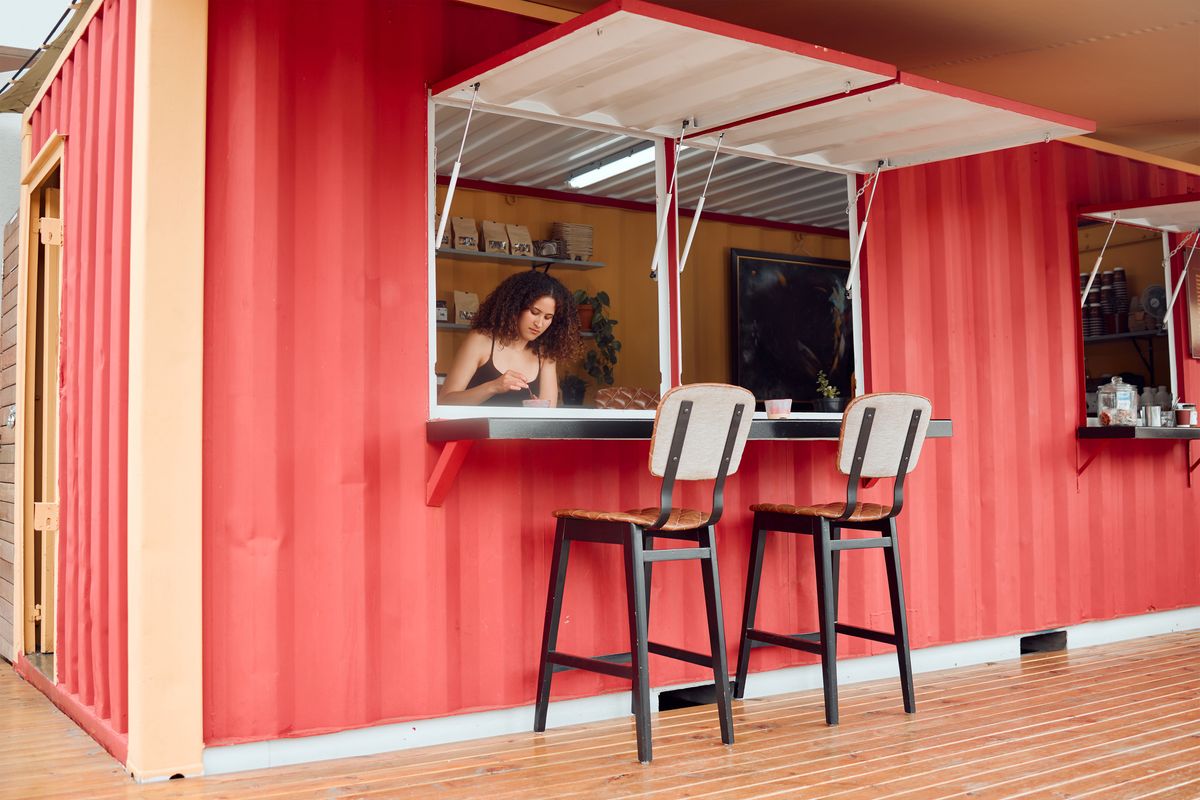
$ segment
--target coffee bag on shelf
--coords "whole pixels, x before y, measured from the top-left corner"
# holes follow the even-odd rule
[[[472,292],[454,291],[455,315],[455,323],[470,325],[474,320],[479,308],[479,299],[477,294]]]
[[[483,248],[484,252],[508,254],[509,250],[509,240],[505,225],[494,221],[482,220]]]
[[[461,250],[479,250],[479,243],[477,227],[474,219],[463,217],[453,217],[451,221],[453,229],[453,248]]]
[[[506,225],[511,255],[533,256],[533,244],[527,227],[523,225],[508,224]]]

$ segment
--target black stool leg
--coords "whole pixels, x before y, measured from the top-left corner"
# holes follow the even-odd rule
[[[833,725],[838,723],[838,694],[836,664],[837,640],[834,605],[830,526],[827,520],[821,519],[813,524],[819,525],[813,536],[817,583],[818,606],[825,713],[827,724]]]
[[[832,557],[832,577],[833,617],[835,624],[839,620],[840,584],[840,563],[841,551],[834,550],[831,555]],[[838,541],[841,537],[841,528],[836,526],[830,525],[830,535],[831,541]]]
[[[740,699],[744,696],[748,670],[748,663],[751,646],[747,633],[754,627],[766,535],[767,531],[760,528],[756,512],[753,527],[753,534],[748,566],[747,586],[744,605],[742,629],[734,688],[734,697]]]
[[[644,568],[644,572],[646,603],[646,616],[647,638],[648,639],[649,616],[652,605],[650,601],[652,586],[652,562],[646,562]],[[643,540],[644,546],[643,551],[647,549],[653,549],[654,538],[649,532],[643,531]],[[631,713],[636,715],[637,711],[637,702],[636,698],[631,696]]]
[[[556,529],[555,540],[548,586],[548,595],[539,668],[538,691],[535,709],[534,731],[539,732],[545,731],[553,668],[547,660],[548,656],[556,647],[569,552],[570,542],[566,537],[567,520],[559,519]]]
[[[700,547],[709,549],[709,557],[700,561],[704,587],[715,688],[723,743],[730,745],[734,744],[734,735],[728,679],[727,653],[723,625],[723,618],[714,530],[712,526],[707,526],[701,531]]]
[[[639,762],[647,763],[652,760],[650,708],[650,697],[648,677],[647,605],[643,551],[642,530],[632,525],[626,543],[626,574],[629,614],[631,664],[633,673],[632,686]]]
[[[896,533],[895,520],[891,518],[889,534],[892,546],[884,549],[884,553],[890,593],[893,628],[898,640],[896,645],[905,711],[910,714],[916,711],[910,650],[906,616],[898,539]]]

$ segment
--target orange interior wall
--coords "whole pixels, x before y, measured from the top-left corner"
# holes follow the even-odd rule
[[[657,233],[652,212],[533,197],[460,189],[455,192],[453,215],[473,217],[478,227],[483,219],[527,225],[534,239],[548,238],[552,222],[581,222],[594,226],[594,260],[607,264],[601,269],[582,271],[552,267],[552,272],[570,289],[584,288],[591,294],[606,290],[612,302],[611,316],[619,321],[614,333],[623,344],[614,373],[615,385],[640,386],[654,392],[659,391],[657,285],[649,276],[649,260]],[[702,218],[683,277],[682,328],[685,381],[730,381],[730,247],[849,260],[849,246],[846,238]],[[451,316],[454,312],[454,290],[476,292],[481,300],[502,280],[520,267],[485,262],[438,260],[436,299],[446,300]],[[452,331],[437,332],[437,370],[445,373],[464,334]],[[685,238],[692,220],[685,216],[680,224]],[[437,192],[439,210],[445,194],[441,186]],[[590,380],[578,365],[574,372]]]
[[[531,34],[533,22],[457,4],[346,3],[332,16],[324,3],[214,0],[211,5],[205,380],[205,738],[211,744],[267,739],[532,703],[555,507],[629,508],[647,504],[658,490],[645,468],[646,442],[485,442],[473,448],[443,508],[424,506],[425,480],[439,451],[425,442],[428,383],[426,84]],[[930,443],[913,478],[901,525],[914,646],[958,642],[1200,603],[1195,519],[1200,518],[1200,489],[1186,484],[1182,446],[1169,443],[1108,446],[1077,481],[1079,362],[1073,204],[1194,191],[1200,179],[1054,144],[885,174],[875,201],[865,285],[871,386],[928,393],[938,416],[954,418],[955,438]],[[845,486],[833,470],[834,444],[753,442],[727,488],[726,514],[718,532],[726,629],[738,629],[748,547],[750,502],[834,499]],[[568,580],[562,647],[580,653],[620,652],[628,638],[618,555],[580,546]],[[777,630],[810,630],[816,620],[808,543],[780,538],[769,544],[761,624]],[[687,569],[655,570],[654,639],[699,651],[706,647],[699,583]],[[845,619],[869,626],[887,625],[886,582],[878,560],[850,557],[843,572]],[[555,698],[584,696],[628,686],[614,679],[573,671],[555,681]],[[654,684],[703,679],[701,668],[651,659]],[[812,661],[807,656],[765,649],[754,656],[754,670]],[[848,641],[842,655],[863,655],[882,645]],[[679,498],[694,507],[708,502],[703,486]],[[1200,386],[1200,372],[1193,361],[1183,370],[1188,387]],[[1037,303],[1012,287],[1039,287]]]

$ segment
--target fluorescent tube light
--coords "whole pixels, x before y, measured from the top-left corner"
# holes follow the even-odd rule
[[[616,176],[654,161],[654,144],[649,144],[635,149],[627,150],[605,159],[590,164],[568,177],[567,183],[571,188],[579,189]]]

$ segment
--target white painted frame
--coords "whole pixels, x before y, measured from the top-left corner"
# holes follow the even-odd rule
[[[654,418],[654,410],[628,410],[563,407],[548,409],[452,405],[439,404],[437,400],[436,362],[437,358],[437,327],[434,313],[437,281],[437,248],[435,218],[437,203],[436,107],[440,105],[465,108],[470,104],[434,98],[427,92],[427,260],[428,268],[426,312],[428,316],[428,345],[429,419],[488,418],[519,418],[542,419],[579,418],[597,419],[620,418]],[[600,125],[568,124],[557,118],[477,104],[476,111],[536,120],[566,127],[591,129],[654,142],[656,150],[655,167],[657,219],[664,213],[664,188],[666,184],[664,153],[667,140],[661,137],[637,136],[623,129],[615,129]],[[670,347],[669,282],[657,279],[659,390],[662,394],[670,387]],[[671,241],[668,246],[677,248],[677,241]]]

